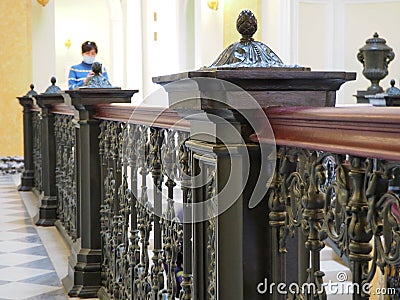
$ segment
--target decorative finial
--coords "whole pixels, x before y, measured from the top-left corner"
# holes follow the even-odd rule
[[[376,31],[372,38],[367,39],[365,44],[359,51],[357,55],[357,59],[363,64],[363,74],[367,79],[371,81],[371,85],[367,89],[366,94],[371,95],[383,92],[383,88],[379,85],[380,80],[386,77],[388,73],[388,66],[390,62],[394,59],[395,55],[392,48],[386,44],[386,40],[380,37]]]
[[[239,15],[236,24],[237,31],[242,35],[240,42],[234,43],[224,50],[216,60],[210,66],[202,69],[225,68],[252,68],[256,67],[269,68],[274,67],[297,68],[301,68],[298,66],[293,66],[285,65],[282,61],[268,46],[261,42],[254,41],[253,36],[257,30],[257,20],[253,13],[249,10],[243,10]]]
[[[391,79],[390,83],[391,87],[386,90],[386,92],[388,96],[399,95],[400,93],[400,88],[399,90],[396,86],[395,88],[395,80],[393,79]]]
[[[61,89],[57,86],[55,85],[56,81],[56,78],[53,76],[52,75],[50,82],[51,80],[51,86],[48,87],[44,93],[45,94],[57,94],[61,93]]]
[[[83,88],[112,88],[112,86],[108,80],[104,77],[101,74],[102,68],[102,64],[98,62],[94,62],[92,65],[92,70],[94,74],[94,75],[90,77],[86,84],[83,85]]]
[[[37,93],[38,92],[34,91],[34,85],[32,82],[30,85],[30,89],[25,96],[31,97],[32,96],[37,95]]]
[[[242,36],[241,42],[246,42],[253,41],[253,36],[257,30],[257,20],[253,13],[249,10],[243,10],[239,15],[237,20],[236,25],[237,30]]]

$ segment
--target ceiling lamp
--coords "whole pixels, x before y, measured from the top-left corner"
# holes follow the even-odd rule
[[[44,7],[47,3],[48,5],[49,0],[38,0],[36,1]]]

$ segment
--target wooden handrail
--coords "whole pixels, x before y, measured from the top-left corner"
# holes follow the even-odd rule
[[[392,107],[339,107],[333,108],[327,107],[323,108],[305,107],[270,107],[263,110],[268,118],[275,136],[275,142],[279,145],[319,150],[368,157],[373,157],[391,160],[400,160],[400,108]],[[95,118],[105,120],[111,120],[136,124],[149,125],[162,128],[173,128],[184,131],[190,131],[189,122],[181,117],[176,111],[167,108],[155,107],[141,107],[130,104],[99,104],[96,108]],[[64,104],[53,105],[52,113],[73,115],[75,110]],[[251,138],[252,142],[270,142],[270,138],[261,132]]]
[[[65,104],[56,104],[52,106],[51,112],[55,114],[73,115],[74,115],[74,108]]]
[[[41,111],[40,107],[35,104],[34,103],[30,109],[31,111],[36,112],[40,112]]]
[[[101,104],[97,106],[97,111],[95,117],[96,118],[104,120],[112,120],[124,122],[128,122],[134,124],[149,125],[162,128],[172,128],[183,131],[188,131],[190,130],[188,121],[179,116],[177,112],[167,108],[157,107],[141,107],[128,104]]]
[[[372,157],[390,160],[400,160],[400,108],[392,107],[354,107],[332,108],[288,107],[271,107],[264,110],[269,120],[275,136],[275,142],[279,145],[319,150],[330,152],[347,154],[365,157]],[[270,142],[270,138],[261,132],[251,138],[255,142]]]
[[[111,120],[136,124],[147,125],[151,125],[155,127],[166,128],[172,128],[183,131],[190,131],[189,122],[178,115],[178,113],[172,110],[160,107],[140,107],[129,104],[100,104],[96,106],[96,111],[95,118],[103,120]],[[74,115],[74,108],[64,104],[57,104],[52,106],[51,113],[57,114]]]

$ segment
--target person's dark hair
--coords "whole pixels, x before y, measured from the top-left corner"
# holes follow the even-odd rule
[[[82,47],[82,53],[85,53],[94,49],[97,55],[98,51],[98,49],[96,44],[95,42],[87,41],[83,43],[81,49]]]

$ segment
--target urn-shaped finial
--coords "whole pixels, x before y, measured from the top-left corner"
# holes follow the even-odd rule
[[[379,85],[379,81],[386,77],[388,74],[388,64],[394,59],[395,55],[392,49],[386,44],[386,40],[379,37],[378,33],[374,33],[373,38],[368,39],[363,47],[359,51],[357,55],[358,60],[364,65],[363,74],[367,79],[371,81],[371,86],[367,90],[368,94],[374,94],[383,92],[383,88]]]

